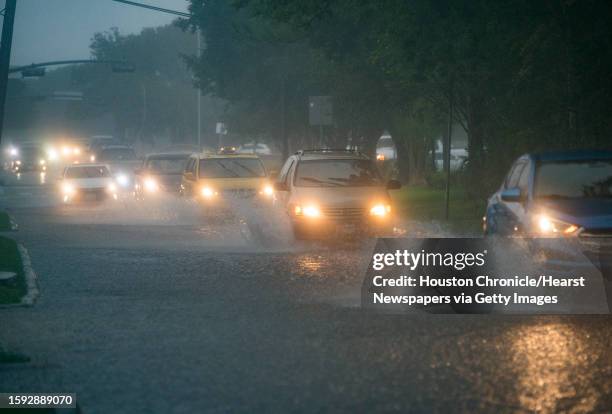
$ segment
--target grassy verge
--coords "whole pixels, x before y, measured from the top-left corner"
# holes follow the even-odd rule
[[[30,361],[30,358],[22,354],[6,351],[0,346],[0,364],[21,363],[25,363]]]
[[[0,271],[7,271],[17,273],[17,277],[9,283],[4,283],[0,284],[0,304],[5,304],[18,303],[23,295],[25,295],[27,290],[23,267],[17,244],[14,240],[0,236]]]
[[[469,198],[466,192],[461,188],[452,188],[450,194],[449,220],[445,221],[445,190],[428,187],[410,186],[397,191],[392,191],[392,196],[398,206],[401,215],[411,220],[428,221],[434,220],[446,223],[451,230],[462,232],[471,232],[478,233],[481,229],[481,221],[487,203],[483,200],[476,200]]]

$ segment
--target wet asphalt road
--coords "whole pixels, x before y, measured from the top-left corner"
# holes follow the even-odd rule
[[[361,284],[373,243],[332,245],[293,242],[281,223],[270,224],[268,231],[276,237],[266,243],[251,239],[243,224],[233,219],[206,220],[193,205],[172,200],[156,203],[70,208],[57,207],[52,194],[53,185],[39,185],[34,181],[11,182],[0,197],[16,218],[21,228],[14,235],[29,251],[42,293],[34,307],[0,309],[0,343],[8,349],[26,354],[33,360],[28,364],[0,365],[0,390],[4,392],[75,392],[84,413],[262,412],[491,412],[609,412],[612,406],[612,317],[557,317],[438,315],[419,314],[399,315],[373,313],[359,308]]]

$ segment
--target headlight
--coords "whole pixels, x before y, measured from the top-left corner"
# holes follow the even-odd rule
[[[65,155],[69,155],[70,153],[70,148],[66,146],[62,147],[62,154]]]
[[[75,148],[77,147],[73,148],[73,154],[76,155],[80,155],[81,153],[81,152],[80,148]]]
[[[73,185],[68,183],[64,183],[62,186],[62,192],[66,195],[70,195],[74,194],[76,190],[75,189]]]
[[[56,150],[54,148],[50,148],[47,152],[48,158],[49,160],[53,161],[57,159],[58,158],[58,154]]]
[[[107,187],[107,191],[111,193],[116,193],[117,189],[116,185],[114,183],[110,183]]]
[[[40,159],[39,162],[40,165],[42,166],[46,164],[46,160],[42,159]]]
[[[314,218],[320,217],[321,213],[320,209],[316,206],[312,205],[308,205],[303,207],[301,206],[295,206],[294,210],[294,214],[297,216],[303,216],[307,217]]]
[[[95,155],[91,155],[90,157],[90,161],[93,162],[97,161],[96,160],[96,159]]]
[[[129,184],[129,177],[125,174],[119,174],[116,176],[116,180],[119,185],[123,187],[127,187]]]
[[[9,151],[9,155],[14,157],[18,155],[19,152],[17,148],[10,148]]]
[[[274,194],[274,190],[272,186],[270,185],[266,185],[260,192],[260,194],[270,197]]]
[[[17,165],[21,165],[22,164],[20,160],[18,160],[14,163]]]
[[[571,236],[577,234],[580,228],[576,225],[564,222],[563,221],[551,218],[545,215],[541,215],[536,218],[536,225],[537,229],[540,234],[548,235]]]
[[[216,191],[209,187],[203,187],[201,191],[202,196],[205,198],[211,198],[219,194]]]
[[[156,192],[159,188],[158,184],[156,180],[152,178],[146,178],[144,181],[144,187],[146,191],[151,192]]]
[[[391,210],[391,205],[378,204],[373,206],[370,210],[370,215],[380,217],[385,217]]]

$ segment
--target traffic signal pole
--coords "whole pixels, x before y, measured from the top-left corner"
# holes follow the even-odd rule
[[[3,130],[4,122],[6,99],[9,71],[12,43],[14,22],[16,7],[16,0],[6,0],[4,12],[4,16],[1,41],[0,50],[0,145],[2,142]]]

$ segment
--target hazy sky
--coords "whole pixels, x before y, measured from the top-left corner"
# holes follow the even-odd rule
[[[109,0],[17,0],[17,4],[11,62],[11,66],[54,60],[90,58],[89,43],[94,33],[107,30],[112,27],[117,27],[123,34],[139,32],[142,28],[167,24],[173,21],[176,16],[122,4]],[[185,12],[188,4],[188,0],[136,0],[139,2]],[[0,0],[3,9],[5,0]]]

